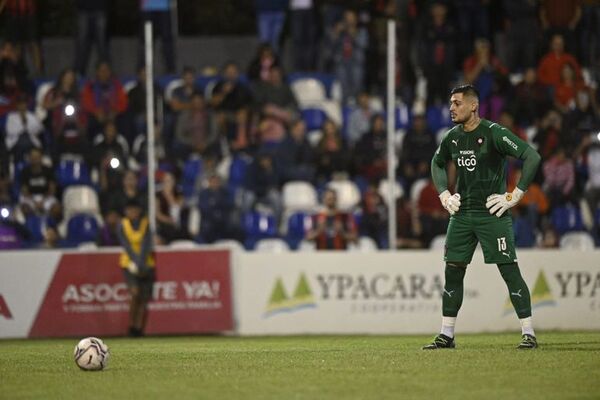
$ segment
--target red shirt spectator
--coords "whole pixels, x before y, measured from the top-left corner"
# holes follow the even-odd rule
[[[564,65],[569,64],[573,69],[575,73],[575,81],[581,81],[582,79],[581,69],[575,57],[570,54],[564,52],[564,39],[559,35],[553,35],[551,43],[551,51],[546,54],[541,60],[538,67],[538,79],[542,84],[549,85],[556,87],[561,83],[561,72]]]
[[[87,83],[82,91],[81,98],[82,106],[84,110],[95,117],[101,124],[107,120],[111,119],[127,110],[128,100],[127,95],[118,79],[112,77],[111,69],[108,63],[102,62],[98,67],[96,71],[96,79]]]
[[[318,250],[342,250],[347,248],[348,243],[356,241],[357,237],[357,228],[353,216],[349,214],[342,212],[337,209],[337,196],[335,191],[329,189],[324,193],[323,202],[325,206],[324,210],[314,216],[314,228],[306,234],[306,239],[315,241]]]

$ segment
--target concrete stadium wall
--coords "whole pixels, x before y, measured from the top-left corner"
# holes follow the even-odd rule
[[[439,329],[441,300],[443,288],[443,262],[438,251],[355,253],[336,252],[267,254],[214,249],[170,250],[158,250],[157,282],[150,308],[148,334],[224,332],[244,335],[327,334],[401,334],[434,333]],[[125,333],[127,321],[127,294],[117,262],[117,248],[104,251],[14,251],[0,252],[0,337],[114,336]],[[536,329],[600,330],[600,251],[587,252],[523,250],[519,252],[521,271],[531,290]],[[519,325],[511,305],[506,288],[495,266],[484,264],[479,252],[468,270],[465,285],[465,298],[457,325],[457,332],[518,331]]]

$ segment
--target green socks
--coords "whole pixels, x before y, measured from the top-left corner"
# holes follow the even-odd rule
[[[510,298],[517,315],[521,319],[531,317],[531,303],[529,290],[525,282],[522,277],[517,263],[511,263],[509,264],[498,264],[498,268],[508,288]]]
[[[463,301],[463,281],[466,271],[466,266],[457,266],[453,264],[447,263],[445,269],[445,285],[442,297],[442,315],[445,317],[456,317]]]

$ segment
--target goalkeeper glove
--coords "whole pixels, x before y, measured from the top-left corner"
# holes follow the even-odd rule
[[[503,194],[494,194],[490,195],[487,199],[486,206],[491,214],[500,217],[510,208],[514,207],[522,198],[525,192],[520,189],[516,187],[511,194],[507,192]]]
[[[456,193],[452,196],[449,191],[446,190],[439,195],[441,203],[446,210],[451,214],[449,215],[454,215],[459,209],[461,204],[460,199],[460,194]]]

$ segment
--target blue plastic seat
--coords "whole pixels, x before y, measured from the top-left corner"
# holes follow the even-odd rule
[[[307,127],[307,131],[311,131],[321,129],[322,125],[327,119],[327,115],[323,109],[317,108],[306,108],[301,111],[302,117]]]
[[[553,209],[551,215],[551,221],[558,234],[561,235],[568,232],[585,230],[580,209],[574,206],[569,204],[564,206],[560,206]]]
[[[302,212],[297,212],[290,216],[287,222],[287,229],[286,240],[291,249],[297,249],[301,241],[305,238],[306,234],[312,227],[313,223],[312,216]]]
[[[201,173],[203,168],[203,164],[201,158],[197,157],[192,157],[186,161],[183,168],[181,181],[182,185],[182,191],[185,198],[188,199],[193,196],[196,182],[197,178]]]
[[[237,156],[232,159],[230,167],[229,174],[229,179],[228,183],[230,188],[235,189],[240,187],[244,184],[246,176],[251,160],[241,156]]]
[[[99,233],[99,228],[97,220],[93,215],[87,214],[77,214],[69,219],[67,226],[67,242],[71,245],[76,246],[85,242],[95,242]]]
[[[62,188],[74,185],[90,185],[91,181],[88,167],[85,162],[74,160],[61,160],[56,171],[59,184]]]
[[[275,217],[269,214],[261,213],[257,211],[253,211],[246,213],[243,217],[243,226],[246,237],[245,246],[248,250],[253,249],[258,240],[268,238],[273,238],[277,236],[277,225]]]

